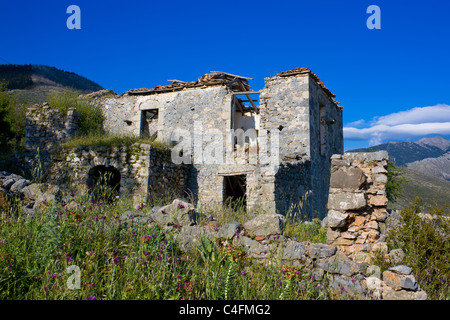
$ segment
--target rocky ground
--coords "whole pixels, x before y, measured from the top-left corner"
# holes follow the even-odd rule
[[[191,204],[176,198],[172,203],[161,207],[125,212],[120,216],[121,227],[130,228],[156,224],[162,227],[166,233],[173,235],[182,251],[189,252],[197,249],[204,237],[221,246],[232,244],[241,245],[253,262],[262,264],[281,263],[303,266],[303,270],[311,272],[311,276],[320,281],[324,280],[330,288],[340,290],[342,295],[367,299],[410,300],[422,300],[427,298],[427,294],[419,286],[411,268],[400,264],[405,254],[399,248],[386,253],[386,258],[398,265],[381,273],[379,268],[366,262],[357,262],[348,257],[338,246],[320,243],[300,242],[283,235],[286,221],[284,216],[276,214],[262,214],[242,224],[233,221],[219,226],[212,215],[204,216]],[[0,193],[11,199],[15,199],[26,215],[37,215],[39,202],[59,201],[60,193],[58,186],[34,183],[18,175],[0,171]],[[394,212],[388,221],[392,227],[398,222]]]

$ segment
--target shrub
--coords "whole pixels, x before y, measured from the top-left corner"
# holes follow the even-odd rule
[[[388,160],[387,172],[388,170],[387,177],[388,179],[386,185],[386,195],[389,201],[395,201],[399,196],[402,190],[402,184],[409,182],[404,178],[402,169],[395,165],[394,161]]]
[[[49,97],[48,102],[51,107],[59,110],[65,114],[69,108],[75,108],[80,114],[80,135],[86,135],[99,134],[103,133],[103,124],[105,119],[102,112],[101,107],[90,99],[86,98],[80,96],[79,92],[67,89],[60,91],[54,91]]]
[[[413,268],[420,286],[427,292],[432,299],[449,299],[450,297],[448,289],[450,280],[450,244],[449,240],[450,224],[448,214],[448,208],[439,207],[437,206],[429,210],[435,216],[432,218],[425,218],[419,215],[421,208],[420,198],[416,198],[413,204],[409,207],[402,210],[400,214],[400,225],[398,229],[392,230],[388,233],[388,243],[390,248],[401,248],[406,254],[405,263]]]

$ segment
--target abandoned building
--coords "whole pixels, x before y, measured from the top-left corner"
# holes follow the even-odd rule
[[[298,68],[265,79],[265,87],[259,91],[252,91],[249,82],[251,78],[220,72],[211,72],[190,83],[171,79],[171,84],[150,89],[133,89],[118,97],[101,99],[106,117],[106,129],[114,133],[127,133],[135,135],[146,135],[168,144],[174,144],[173,135],[176,128],[190,131],[194,151],[195,141],[201,138],[195,129],[196,123],[201,123],[203,131],[214,129],[224,133],[239,129],[246,131],[253,128],[258,135],[257,152],[263,151],[258,144],[262,132],[278,131],[279,137],[278,163],[274,165],[255,163],[249,160],[238,163],[198,163],[194,161],[189,165],[184,188],[194,195],[196,203],[226,202],[229,198],[244,202],[248,209],[259,208],[267,212],[279,212],[285,214],[290,210],[298,210],[299,206],[309,206],[312,214],[318,217],[325,216],[330,178],[330,157],[334,154],[343,152],[342,109],[334,99],[335,95],[331,93],[310,69]],[[203,141],[203,150],[207,149],[207,141]],[[238,151],[238,146],[232,145],[232,149]]]
[[[132,89],[120,95],[109,95],[95,98],[102,106],[105,118],[105,130],[111,133],[145,136],[165,144],[175,146],[181,141],[175,132],[182,130],[189,133],[193,154],[182,155],[191,159],[181,164],[172,163],[170,155],[150,146],[117,147],[113,150],[97,147],[81,148],[68,152],[66,162],[76,171],[75,175],[87,180],[93,168],[114,167],[121,176],[120,192],[130,188],[131,181],[137,186],[131,189],[147,196],[153,190],[172,186],[192,197],[198,206],[229,201],[233,204],[242,203],[248,210],[257,209],[265,212],[287,214],[301,210],[311,217],[323,218],[327,213],[327,202],[329,194],[331,155],[343,153],[343,132],[342,109],[334,99],[335,95],[327,88],[312,71],[306,68],[296,68],[265,79],[265,87],[259,91],[252,90],[249,82],[252,78],[213,71],[192,82],[170,80],[170,84],[149,89]],[[27,122],[27,146],[32,149],[41,144],[41,150],[52,147],[45,144],[66,140],[76,132],[76,113],[72,109],[68,115],[58,115],[56,110],[49,113],[60,120],[54,121],[35,108],[29,111]],[[212,148],[209,144],[218,142],[203,138],[201,134],[212,130],[223,133],[224,139],[219,141],[224,152],[245,154],[244,161],[231,161],[202,162],[195,158]],[[258,156],[264,153],[274,155],[271,162],[252,161],[252,152]],[[237,139],[237,133],[239,128],[245,133],[242,139]],[[276,136],[277,145],[271,141]]]

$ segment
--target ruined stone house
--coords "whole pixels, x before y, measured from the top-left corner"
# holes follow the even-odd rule
[[[176,132],[181,129],[189,133],[193,152],[186,156],[191,159],[187,167],[183,188],[201,205],[226,201],[232,199],[243,202],[248,209],[257,208],[267,212],[277,212],[285,214],[289,211],[297,211],[302,207],[316,217],[325,217],[330,177],[330,155],[343,153],[342,109],[334,99],[335,95],[326,87],[312,71],[306,68],[297,68],[265,79],[265,87],[259,91],[252,91],[250,84],[251,78],[220,72],[211,72],[192,82],[170,80],[171,84],[150,89],[132,89],[119,96],[100,98],[106,119],[105,129],[112,133],[148,136],[170,145],[176,145],[179,141]],[[204,137],[205,133],[212,130],[223,133],[223,139],[218,144],[225,154],[223,158],[219,155],[213,163],[197,161],[204,151],[212,150],[210,144],[218,142]],[[269,156],[274,152],[269,143],[270,135],[278,137],[279,146],[276,150],[276,162],[252,161],[252,156],[258,156],[264,152]],[[229,151],[246,155],[243,160],[227,162],[226,156]],[[227,133],[237,132],[237,129],[256,133],[256,137],[249,135],[243,137]]]
[[[114,173],[116,181],[120,181],[120,192],[130,192],[140,202],[160,191],[172,191],[180,196],[191,196],[196,205],[205,206],[228,201],[245,205],[248,210],[257,209],[259,213],[279,213],[285,215],[302,212],[302,218],[325,218],[322,222],[327,229],[327,242],[338,245],[342,251],[356,257],[361,252],[370,252],[387,247],[382,236],[386,217],[387,152],[359,153],[343,153],[342,107],[334,100],[334,96],[310,69],[298,68],[265,79],[265,87],[259,91],[252,90],[249,83],[250,78],[219,72],[211,72],[192,82],[173,80],[171,84],[150,89],[138,89],[130,90],[121,95],[96,93],[91,94],[102,106],[105,118],[105,130],[111,133],[149,137],[174,148],[159,148],[154,144],[135,143],[131,145],[103,146],[78,146],[73,149],[55,151],[61,143],[76,135],[79,127],[79,114],[72,108],[65,115],[45,104],[28,109],[27,120],[26,153],[15,163],[26,164],[36,158],[36,149],[41,150],[40,158],[49,172],[49,181],[62,182],[64,173],[82,185],[94,181],[102,170]],[[357,258],[365,259],[364,253]]]

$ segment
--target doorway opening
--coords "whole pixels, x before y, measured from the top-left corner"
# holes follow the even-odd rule
[[[224,204],[228,205],[234,209],[234,210],[243,209],[245,210],[246,206],[246,175],[234,175],[230,176],[224,176]]]
[[[142,110],[141,132],[141,136],[147,138],[151,138],[149,139],[154,140],[157,138],[158,130],[158,122],[159,110],[157,109],[150,109],[148,110]]]
[[[119,194],[120,188],[120,184],[121,178],[120,171],[114,167],[107,167],[103,165],[99,165],[90,169],[88,173],[88,177],[86,183],[90,194],[92,198],[95,202],[103,202],[110,203],[114,201]]]

